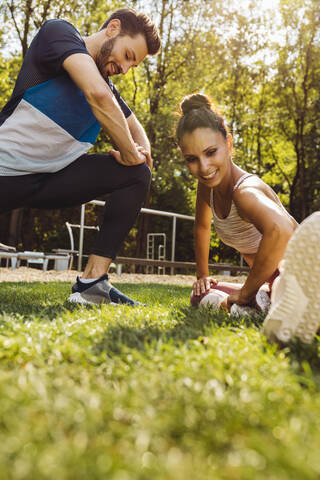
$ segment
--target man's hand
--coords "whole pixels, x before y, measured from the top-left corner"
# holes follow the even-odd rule
[[[143,147],[135,143],[136,146],[138,151],[144,155],[146,164],[147,164],[151,171],[153,167],[153,161],[150,153]]]
[[[123,159],[119,151],[113,149],[109,152],[116,160],[119,163],[126,166],[131,166],[138,165],[144,163],[146,163],[150,169],[151,171],[153,164],[152,158],[149,152],[143,147],[135,143],[136,148],[137,148],[139,159],[139,161],[135,163],[129,163],[123,160]]]

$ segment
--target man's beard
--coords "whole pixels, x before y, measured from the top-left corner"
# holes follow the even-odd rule
[[[108,62],[110,57],[117,37],[114,37],[114,38],[106,40],[102,45],[99,52],[98,53],[95,61],[98,69],[102,76],[106,79],[108,78],[109,74],[105,72],[105,68]]]

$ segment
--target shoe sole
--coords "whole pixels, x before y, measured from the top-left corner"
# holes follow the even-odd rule
[[[274,339],[286,343],[296,336],[304,343],[311,343],[320,325],[320,319],[319,315],[320,309],[320,211],[310,216],[301,224],[288,244],[284,257],[285,263],[283,275],[284,287],[283,294],[275,305],[272,305],[264,323],[264,332],[270,340]]]
[[[88,300],[90,299],[84,297],[80,292],[76,292],[69,295],[68,301],[71,303],[94,305],[106,304],[118,306],[119,304],[112,302],[107,302],[106,299],[100,296],[91,296],[91,300]]]

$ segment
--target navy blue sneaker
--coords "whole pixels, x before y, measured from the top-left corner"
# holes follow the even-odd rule
[[[89,304],[97,304],[106,303],[116,305],[122,304],[135,305],[143,305],[139,302],[137,302],[128,297],[112,286],[108,280],[108,275],[106,274],[94,281],[89,283],[83,283],[78,276],[76,282],[72,287],[72,293],[67,300],[74,303]]]

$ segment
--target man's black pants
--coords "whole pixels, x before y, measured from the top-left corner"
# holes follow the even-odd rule
[[[122,242],[133,225],[139,212],[149,187],[151,178],[150,168],[145,164],[129,167],[119,164],[111,155],[101,154],[85,154],[65,168],[55,173],[41,173],[18,176],[0,176],[0,213],[27,206],[35,208],[48,209],[76,206],[94,199],[99,196],[110,193],[104,212],[103,219],[94,249],[92,253],[105,257],[114,258]]]

